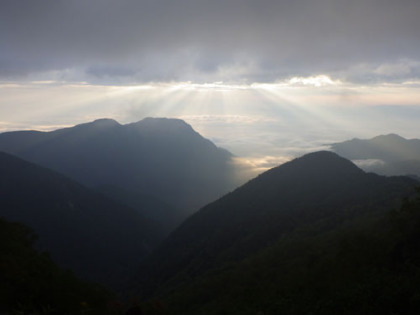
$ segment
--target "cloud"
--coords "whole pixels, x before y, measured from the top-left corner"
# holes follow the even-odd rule
[[[232,163],[235,167],[236,174],[235,172],[236,181],[240,184],[242,184],[249,180],[266,171],[272,168],[280,165],[291,160],[290,156],[275,156],[277,157],[269,156],[262,156],[264,157],[252,158],[233,157]]]
[[[352,160],[353,163],[359,167],[363,169],[367,169],[384,166],[385,164],[386,163],[382,160],[378,159],[360,159],[358,160]]]
[[[389,64],[383,64],[378,67],[375,71],[376,74],[385,76],[389,77],[398,76],[404,76],[408,74],[410,74],[411,70],[410,66],[406,64],[400,64],[402,63],[396,64],[391,64],[387,63]]]
[[[420,60],[408,59],[396,59],[392,61],[375,62],[369,63],[363,63],[355,64],[345,71],[348,80],[364,84],[398,83],[401,84],[405,82],[416,82],[420,77]]]
[[[323,75],[317,75],[319,76],[303,77],[294,77],[290,79],[288,83],[292,85],[308,85],[318,87],[332,85],[340,85],[341,83],[339,80],[335,81],[330,78],[329,76]]]
[[[206,82],[222,81],[229,82],[273,82],[294,77],[307,77],[325,74],[332,78],[366,81],[373,74],[382,81],[395,76],[406,81],[419,78],[419,73],[403,66],[394,66],[400,59],[417,61],[420,48],[420,20],[418,16],[420,4],[417,0],[357,0],[353,1],[309,0],[286,1],[268,0],[227,0],[223,1],[187,0],[138,1],[128,0],[85,0],[62,1],[48,0],[30,1],[2,0],[0,6],[0,75],[3,80],[21,80],[60,72],[65,80],[107,84],[181,81]],[[368,65],[367,71],[349,77],[348,71],[361,64]],[[69,72],[77,75],[69,78]]]

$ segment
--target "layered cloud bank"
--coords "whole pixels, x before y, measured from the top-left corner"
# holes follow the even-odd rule
[[[330,143],[357,137],[367,138],[380,134],[394,132],[407,137],[420,137],[417,127],[420,119],[420,35],[419,2],[415,0],[392,1],[388,0],[350,1],[315,0],[277,1],[228,0],[224,1],[184,0],[175,1],[123,0],[25,1],[5,0],[0,2],[0,131],[27,129],[50,130],[107,117],[126,123],[149,117],[176,117],[184,119],[202,134],[259,167],[265,167]]]
[[[420,72],[419,56],[420,38],[419,2],[414,0],[393,1],[387,0],[354,1],[306,0],[297,1],[249,0],[207,1],[202,0],[158,1],[77,0],[73,1],[24,1],[4,0],[0,6],[0,77],[4,80],[59,80],[108,84],[181,81],[206,82],[273,82],[287,78],[326,74],[332,78],[354,82],[405,82],[418,80]]]

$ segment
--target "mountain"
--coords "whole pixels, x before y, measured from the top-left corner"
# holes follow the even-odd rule
[[[231,155],[228,151],[218,148],[210,141],[201,136],[182,120],[159,118],[147,118],[135,123],[122,125],[112,119],[102,119],[92,122],[50,132],[28,131],[7,132],[0,134],[0,150],[17,156],[21,158],[59,172],[89,187],[113,186],[118,191],[124,191],[146,196],[153,196],[173,208],[168,207],[167,211],[179,211],[176,215],[168,214],[169,217],[183,218],[207,203],[218,198],[235,186],[234,170]]]
[[[5,153],[0,153],[0,216],[8,220],[22,223],[32,228],[39,236],[38,249],[42,251],[48,251],[53,259],[59,266],[73,270],[78,275],[89,280],[103,283],[112,286],[124,282],[129,273],[160,240],[161,236],[156,224],[140,215],[137,211],[117,203],[96,192],[86,188],[62,175]]]
[[[307,314],[418,314],[420,310],[418,299],[420,292],[420,195],[415,199],[404,201],[401,207],[378,214],[359,216],[328,229],[318,224],[307,225],[286,235],[273,244],[237,262],[228,262],[196,277],[187,278],[183,283],[179,283],[168,292],[158,295],[143,305],[148,314],[162,314],[161,308],[171,314],[189,315],[234,314],[290,314],[294,315]],[[156,301],[164,307],[156,309]]]
[[[212,298],[222,298],[217,292],[242,286],[251,296],[255,288],[239,282],[225,282],[221,287],[213,285],[217,278],[205,278],[209,275],[223,274],[235,266],[270,248],[282,240],[293,239],[293,235],[301,233],[309,234],[312,239],[363,217],[381,216],[385,212],[398,206],[404,196],[411,194],[417,182],[407,177],[387,177],[366,173],[347,160],[331,152],[324,151],[309,154],[265,172],[241,187],[199,210],[174,231],[152,255],[141,264],[139,273],[133,282],[132,292],[171,300],[175,304],[185,307],[183,314],[212,314],[211,310],[205,313],[200,307],[213,302]],[[190,292],[207,292],[195,300],[190,300],[180,294],[185,289]],[[233,301],[225,301],[224,306],[237,303]],[[257,287],[264,286],[265,280],[261,280],[262,284],[254,283]],[[253,310],[248,314],[255,314],[257,310]],[[213,313],[219,312],[212,308]]]
[[[420,176],[420,139],[407,139],[395,134],[389,134],[387,135],[381,135],[367,140],[357,139],[357,138],[339,143],[335,143],[331,145],[331,149],[338,154],[349,159],[353,160],[366,171],[371,171],[383,175],[415,175]]]

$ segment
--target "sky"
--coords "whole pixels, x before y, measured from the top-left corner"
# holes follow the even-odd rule
[[[269,0],[81,0],[1,0],[0,5],[0,132],[24,129],[50,130],[106,117],[125,123],[136,121],[146,117],[171,117],[184,119],[204,136],[254,165],[262,168],[278,164],[303,153],[324,148],[330,143],[357,137],[366,138],[393,132],[409,138],[420,138],[420,4],[418,0],[299,0],[291,1]]]

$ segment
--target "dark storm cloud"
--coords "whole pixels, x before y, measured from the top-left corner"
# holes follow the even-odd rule
[[[81,80],[98,80],[115,77],[122,78],[126,81],[215,80],[226,80],[271,81],[290,76],[324,73],[360,81],[367,80],[418,78],[419,72],[420,30],[420,2],[416,0],[357,0],[353,1],[311,0],[280,1],[276,0],[226,0],[222,1],[194,0],[87,0],[38,0],[2,0],[0,4],[0,75],[3,79],[20,77],[36,73],[77,68]]]

